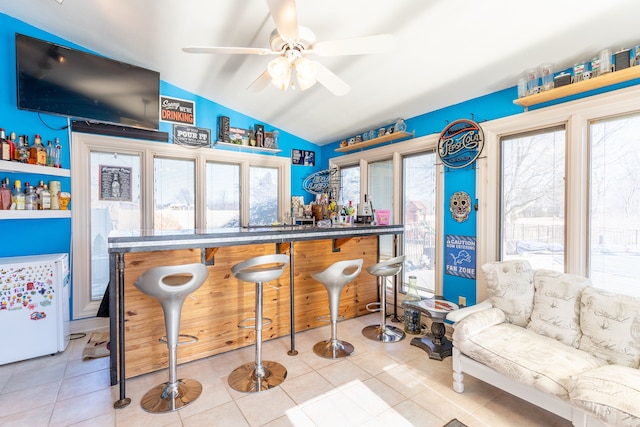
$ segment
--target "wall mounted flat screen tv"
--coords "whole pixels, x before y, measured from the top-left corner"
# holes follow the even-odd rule
[[[159,94],[160,76],[157,72],[16,33],[17,99],[17,105],[19,109],[58,115],[84,120],[102,122],[146,129],[159,130]]]

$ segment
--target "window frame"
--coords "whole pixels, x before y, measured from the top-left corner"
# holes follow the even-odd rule
[[[279,173],[278,197],[279,203],[278,210],[282,217],[290,211],[291,197],[291,162],[289,157],[258,154],[223,149],[199,148],[187,148],[174,144],[154,142],[143,140],[77,132],[71,132],[71,191],[73,195],[73,203],[71,227],[72,253],[71,266],[73,281],[72,304],[72,319],[76,320],[95,317],[101,301],[91,301],[91,260],[87,258],[91,251],[91,242],[86,237],[90,231],[90,151],[116,152],[140,156],[141,190],[141,229],[153,229],[154,193],[154,159],[158,157],[191,160],[195,160],[195,229],[205,228],[206,220],[206,162],[217,162],[238,164],[241,170],[240,189],[241,224],[247,224],[249,216],[248,209],[242,209],[249,204],[249,191],[242,190],[249,187],[249,166],[259,166],[277,168]]]
[[[589,156],[589,125],[593,121],[631,114],[640,113],[638,106],[637,99],[640,94],[640,86],[634,86],[569,102],[482,123],[485,139],[485,153],[478,159],[476,180],[479,209],[477,215],[477,241],[483,243],[477,247],[476,259],[477,265],[481,266],[488,262],[499,260],[500,252],[500,186],[500,142],[502,137],[557,126],[564,126],[567,132],[565,206],[565,218],[569,219],[565,225],[565,272],[587,276],[590,270],[589,261],[589,198],[590,179]],[[479,274],[476,285],[478,302],[487,298],[486,283],[483,276]]]

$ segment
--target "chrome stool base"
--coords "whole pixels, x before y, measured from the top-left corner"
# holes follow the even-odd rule
[[[270,361],[262,361],[264,372],[263,376],[258,376],[256,372],[256,366],[255,362],[247,363],[233,370],[228,379],[229,386],[234,389],[241,392],[258,392],[267,390],[275,387],[281,384],[285,379],[287,375],[286,369],[281,363]]]
[[[202,385],[197,381],[190,379],[179,379],[177,383],[177,393],[173,393],[168,382],[159,385],[153,388],[146,393],[141,400],[141,407],[146,411],[152,413],[163,413],[172,412],[190,404],[198,398],[202,391]]]
[[[371,325],[363,328],[362,333],[365,337],[370,339],[376,341],[387,343],[392,342],[397,342],[403,340],[406,336],[403,330],[394,326],[386,325],[385,324],[383,328],[379,325]]]
[[[324,340],[326,341],[321,341],[315,344],[313,348],[314,353],[319,356],[325,358],[333,359],[345,357],[352,355],[354,352],[354,346],[346,341],[336,340],[335,342],[332,340]]]

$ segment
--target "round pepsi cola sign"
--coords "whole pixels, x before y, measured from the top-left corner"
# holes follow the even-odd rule
[[[453,168],[463,168],[473,163],[479,157],[484,145],[484,137],[483,132],[479,125],[473,121],[464,119],[460,119],[451,123],[441,132],[438,144],[438,154],[444,165]]]

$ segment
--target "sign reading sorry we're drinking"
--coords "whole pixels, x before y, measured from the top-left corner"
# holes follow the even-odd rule
[[[188,125],[195,125],[195,102],[162,96],[160,98],[160,117],[162,121]]]

